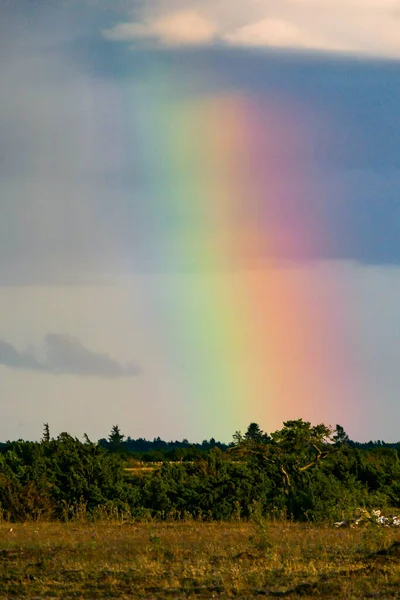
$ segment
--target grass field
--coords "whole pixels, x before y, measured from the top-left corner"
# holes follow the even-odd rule
[[[161,598],[195,598],[200,600],[208,598],[318,597],[329,598],[400,598],[400,531],[373,526],[362,530],[284,523],[201,523],[193,522],[171,523],[37,523],[23,524],[0,523],[0,598]]]

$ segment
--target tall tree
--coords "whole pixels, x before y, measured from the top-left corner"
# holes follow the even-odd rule
[[[244,437],[248,440],[259,441],[261,441],[263,432],[258,424],[254,422],[252,422],[248,427]]]
[[[337,424],[334,432],[333,439],[335,443],[336,446],[339,447],[346,445],[349,441],[349,437],[342,426],[338,424]]]
[[[125,436],[122,434],[120,429],[118,425],[113,425],[110,434],[108,438],[109,443],[112,450],[120,449]]]
[[[44,423],[44,428],[43,432],[42,439],[41,438],[42,443],[46,443],[50,442],[50,434],[49,425],[48,423]]]

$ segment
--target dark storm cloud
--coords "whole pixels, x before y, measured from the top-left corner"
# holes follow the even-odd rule
[[[111,7],[105,2],[42,3],[52,11],[39,10],[40,3],[21,1],[0,7],[0,208],[0,285],[103,282],[105,273],[125,274],[183,268],[172,260],[184,260],[183,252],[175,252],[175,240],[197,229],[196,221],[170,209],[177,202],[163,202],[168,181],[163,182],[157,169],[148,173],[145,153],[135,146],[136,133],[133,126],[134,89],[149,77],[169,77],[172,73],[186,97],[246,93],[263,107],[276,100],[290,103],[293,114],[304,112],[302,127],[311,134],[304,149],[315,187],[311,196],[290,196],[287,176],[274,183],[278,207],[271,226],[293,238],[306,222],[310,238],[318,232],[321,242],[312,244],[306,256],[283,247],[281,259],[345,259],[373,264],[400,263],[400,237],[397,232],[400,215],[400,161],[399,142],[400,120],[400,72],[397,61],[353,59],[285,51],[219,47],[156,51],[108,42],[101,37],[101,30],[123,18],[111,17],[107,10],[93,12],[93,7]],[[149,128],[148,141],[158,148],[158,130]],[[66,20],[61,4],[69,7]],[[270,181],[266,181],[263,188],[270,189]],[[202,265],[189,265],[194,271]]]
[[[57,374],[64,374],[84,376],[93,376],[110,378],[132,376],[139,375],[140,369],[136,363],[123,364],[113,359],[107,354],[93,352],[85,347],[77,338],[66,334],[49,333],[44,340],[43,346],[39,349],[30,347],[19,351],[12,344],[0,339],[0,365],[16,369],[36,371]]]

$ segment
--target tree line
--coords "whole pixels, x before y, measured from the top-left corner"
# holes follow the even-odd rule
[[[400,508],[400,475],[399,446],[381,443],[365,445],[351,441],[340,424],[333,430],[323,424],[315,425],[299,419],[285,422],[280,430],[267,434],[255,423],[251,423],[244,434],[235,433],[231,444],[223,444],[212,439],[201,444],[191,444],[186,440],[179,442],[164,442],[158,438],[152,441],[126,439],[118,426],[114,425],[108,438],[93,442],[85,435],[83,441],[64,432],[53,439],[46,424],[41,442],[19,440],[2,444],[0,448],[0,519],[19,521],[30,519],[93,519],[108,518],[135,519],[190,519],[206,520],[249,519],[258,517],[318,521],[342,519],[359,507],[374,508]],[[159,461],[160,465],[153,471],[127,468],[136,460]]]
[[[195,457],[203,454],[214,448],[218,448],[223,451],[227,450],[229,445],[216,440],[212,438],[209,440],[203,440],[201,444],[189,442],[187,439],[166,442],[159,437],[149,440],[142,438],[132,439],[130,436],[126,437],[121,431],[118,425],[114,425],[107,439],[103,438],[99,440],[99,444],[104,448],[112,452],[116,452],[128,454],[144,461],[153,462],[169,460],[173,461],[182,459],[191,460]]]

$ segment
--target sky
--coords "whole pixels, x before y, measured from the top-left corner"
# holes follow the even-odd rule
[[[0,409],[0,439],[40,439],[45,422],[54,436],[65,430],[78,437],[105,438],[115,423],[130,437],[201,440],[213,437],[227,442],[254,420],[268,433],[280,428],[285,420],[300,418],[316,423],[341,424],[353,439],[399,441],[400,343],[400,111],[400,0],[247,0],[188,0],[13,0],[0,3]]]

